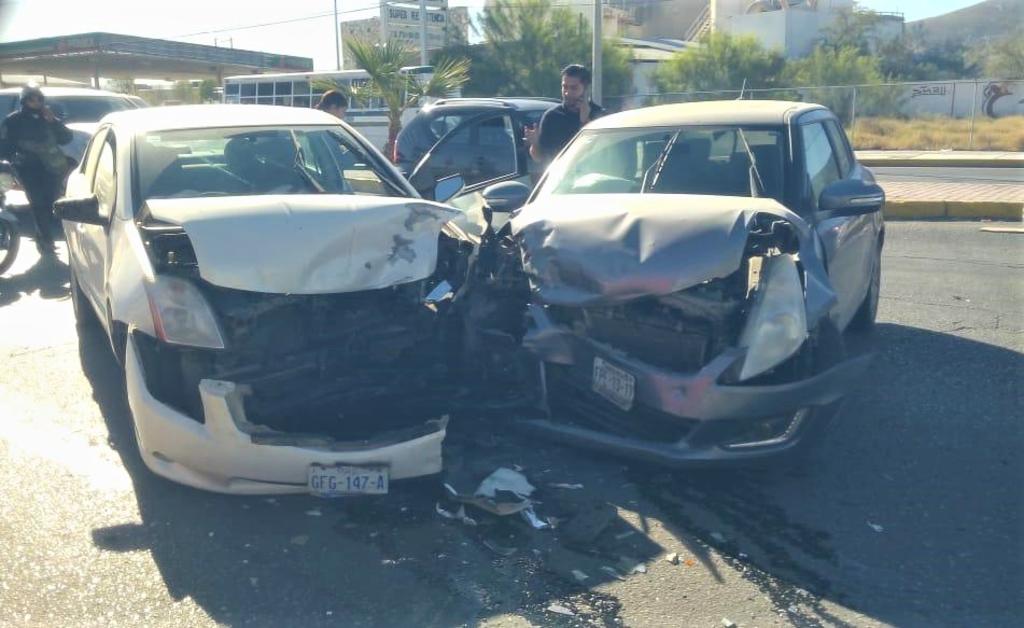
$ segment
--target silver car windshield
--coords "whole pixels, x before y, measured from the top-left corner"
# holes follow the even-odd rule
[[[140,203],[153,198],[182,198],[212,196],[238,196],[272,194],[355,194],[379,196],[409,196],[408,192],[357,142],[341,128],[326,127],[197,128],[196,129],[147,133],[137,138],[135,155]]]
[[[759,195],[782,199],[784,185],[785,135],[783,128],[724,126],[686,126],[673,128],[620,129],[583,131],[554,163],[536,196],[576,194],[694,194],[752,197],[751,174],[751,154],[756,162],[756,169],[761,181]]]

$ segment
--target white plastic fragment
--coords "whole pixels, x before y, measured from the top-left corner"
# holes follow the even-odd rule
[[[877,533],[880,533],[884,532],[884,527],[881,525],[867,521],[867,525]]]
[[[322,512],[318,508],[314,508],[305,512],[306,516],[312,516],[317,517],[322,516]]]
[[[530,507],[520,511],[523,518],[535,529],[540,530],[552,527],[550,523],[539,518],[534,511],[532,505]]]
[[[548,485],[549,487],[569,490],[579,490],[584,488],[583,484],[573,483],[553,483]]]
[[[589,577],[587,574],[579,570],[574,569],[571,573],[576,580],[580,582],[586,581]]]
[[[445,509],[438,502],[435,507],[437,513],[447,519],[460,521],[466,525],[472,526],[476,526],[477,522],[466,514],[464,506],[460,506],[458,511],[452,512]]]
[[[549,612],[567,616],[575,616],[575,613],[570,609],[564,606],[557,604],[551,604],[545,609]]]

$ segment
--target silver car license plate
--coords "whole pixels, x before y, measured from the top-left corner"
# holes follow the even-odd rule
[[[593,365],[593,378],[592,387],[594,391],[625,411],[630,410],[633,404],[635,395],[635,376],[622,369],[611,364],[599,357],[595,357]]]
[[[338,497],[351,495],[388,494],[389,470],[386,466],[313,465],[309,468],[308,479],[308,487],[311,494],[320,497]]]

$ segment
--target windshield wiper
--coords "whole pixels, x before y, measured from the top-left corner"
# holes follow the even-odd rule
[[[750,189],[752,197],[759,197],[763,196],[765,188],[764,183],[757,168],[755,157],[748,143],[742,128],[737,128],[737,131],[750,161],[749,179]]]
[[[647,191],[652,191],[659,180],[669,153],[679,137],[682,131],[677,131],[668,141],[656,160],[645,172],[641,187],[640,193],[644,193]],[[647,185],[650,177],[650,186]],[[653,177],[650,176],[653,170]]]
[[[316,189],[318,193],[326,193],[325,189],[306,169],[305,164],[305,160],[301,146],[294,132],[291,130],[290,135],[296,151],[296,156],[293,165],[293,169],[299,173],[306,181]]]

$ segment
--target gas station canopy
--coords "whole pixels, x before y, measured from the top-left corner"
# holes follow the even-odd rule
[[[0,44],[0,72],[91,79],[98,85],[98,77],[124,79],[163,79],[167,80],[216,79],[219,83],[223,76],[269,72],[300,72],[313,70],[313,61],[309,58],[107,33],[98,32],[5,43]]]

